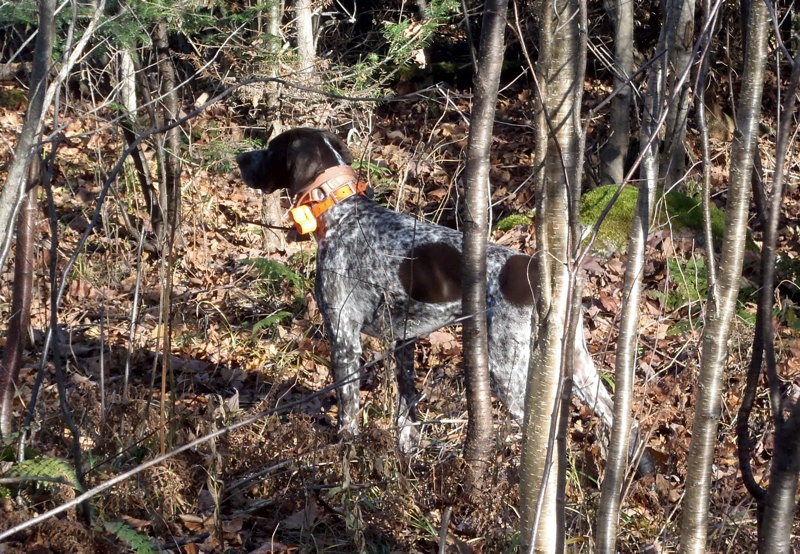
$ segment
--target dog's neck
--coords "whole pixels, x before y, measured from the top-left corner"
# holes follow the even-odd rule
[[[295,196],[296,198],[295,205],[301,205],[313,201],[320,201],[322,197],[314,198],[316,191],[322,192],[326,196],[338,188],[347,184],[358,180],[355,172],[351,166],[343,164],[336,166],[330,167],[317,176],[313,181],[298,191]]]
[[[313,233],[320,239],[324,235],[325,229],[322,219],[323,214],[338,203],[352,196],[365,194],[367,188],[365,184],[359,181],[354,170],[348,165],[337,165],[325,170],[297,194],[294,207],[290,212],[291,217],[295,224],[297,232],[301,235]]]

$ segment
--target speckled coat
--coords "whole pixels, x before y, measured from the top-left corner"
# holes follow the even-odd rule
[[[338,389],[340,430],[346,434],[358,433],[357,414],[359,407],[358,380],[352,378],[360,372],[362,348],[360,332],[395,341],[400,395],[398,410],[399,442],[406,451],[411,445],[415,401],[413,339],[456,321],[461,315],[460,267],[462,236],[456,230],[429,224],[387,209],[362,196],[351,196],[323,213],[319,219],[316,295],[331,343],[332,363],[336,379],[345,383]],[[522,421],[530,350],[533,304],[531,285],[534,275],[532,259],[508,248],[490,244],[487,253],[487,309],[490,369],[494,389],[517,423]],[[313,129],[293,129],[274,138],[268,149],[240,154],[237,158],[245,183],[268,193],[285,187],[293,198],[327,168],[352,163],[352,156],[344,143],[332,133]],[[576,394],[608,424],[612,422],[612,405],[580,334],[575,356],[574,381]]]

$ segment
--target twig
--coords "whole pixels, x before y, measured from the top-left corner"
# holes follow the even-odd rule
[[[449,523],[451,517],[452,511],[452,506],[447,506],[443,512],[442,517],[440,531],[439,535],[438,554],[446,554],[447,544],[447,539]]]

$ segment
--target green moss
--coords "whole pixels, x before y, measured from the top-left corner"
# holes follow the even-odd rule
[[[517,226],[522,225],[528,225],[532,223],[533,219],[533,212],[529,212],[528,214],[512,214],[502,219],[494,226],[494,230],[499,231],[508,231]]]
[[[28,103],[28,98],[26,92],[20,89],[14,88],[9,89],[0,89],[0,107],[12,110],[20,110],[26,107]]]
[[[631,225],[638,197],[638,188],[627,186],[622,192],[601,226],[594,248],[599,252],[607,253],[626,249],[630,237]],[[659,190],[654,218],[654,226],[669,225],[675,233],[690,229],[702,237],[703,225],[701,200],[678,192],[670,192],[665,195]],[[586,226],[594,225],[602,211],[617,189],[615,184],[594,189],[583,196],[581,200],[581,223]],[[712,219],[712,232],[715,244],[720,241],[724,233],[724,212],[712,205],[711,215]]]
[[[608,253],[625,249],[627,245],[638,195],[637,189],[627,186],[621,193],[617,201],[604,219],[597,237],[594,248],[599,252]],[[591,190],[582,197],[580,211],[581,224],[588,227],[594,225],[605,207],[617,190],[618,186],[604,186]]]

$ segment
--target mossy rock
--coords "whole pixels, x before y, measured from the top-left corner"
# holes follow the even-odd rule
[[[12,110],[21,110],[28,106],[28,97],[26,92],[17,88],[0,88],[0,107]]]
[[[617,201],[604,219],[594,246],[595,251],[606,254],[626,250],[630,237],[631,227],[638,197],[638,189],[628,185],[621,193]],[[668,224],[676,234],[686,230],[694,231],[702,240],[703,232],[703,223],[701,200],[678,192],[670,192],[665,195],[660,189],[657,194],[653,228]],[[596,188],[583,195],[580,209],[581,223],[585,226],[593,226],[606,205],[618,189],[618,185],[609,185]],[[724,213],[718,208],[712,205],[711,213],[712,223],[712,233],[715,244],[719,244],[724,234]]]
[[[626,250],[630,236],[632,222],[638,198],[638,189],[631,186],[624,188],[618,199],[604,220],[594,246],[596,253],[607,254]],[[659,189],[655,208],[654,227],[670,225],[675,234],[688,230],[695,232],[703,241],[703,227],[702,208],[700,199],[677,192],[669,192],[665,197]],[[617,184],[595,188],[582,196],[580,210],[581,224],[587,227],[593,226],[602,211],[617,189]],[[534,211],[524,214],[512,214],[500,220],[493,228],[497,231],[507,231],[519,225],[527,225],[532,223],[534,215]],[[719,245],[724,234],[724,212],[712,204],[712,232],[715,244]]]

